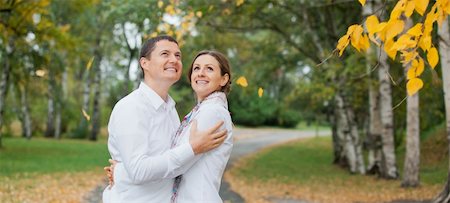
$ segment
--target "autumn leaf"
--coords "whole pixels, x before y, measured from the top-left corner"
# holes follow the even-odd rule
[[[412,78],[414,79],[410,79],[407,83],[407,91],[409,96],[411,96],[418,92],[423,86],[423,81],[419,78]]]
[[[89,68],[91,68],[95,57],[94,56],[92,57],[91,58],[88,62],[86,66],[86,69],[89,70],[91,69]]]
[[[263,92],[264,92],[263,88],[259,87],[258,92],[258,96],[261,98],[263,96]]]
[[[365,5],[366,1],[367,0],[359,0],[360,3],[363,7]]]
[[[390,22],[388,22],[386,29],[386,38],[385,40],[387,41],[391,39],[392,39],[403,31],[404,27],[404,21],[400,20],[394,20]]]
[[[244,3],[244,0],[236,0],[236,6],[238,7]]]
[[[247,79],[243,76],[242,76],[238,78],[236,82],[236,84],[237,84],[243,87],[247,87],[248,86]]]
[[[41,69],[40,70],[36,70],[35,75],[36,73],[36,76],[40,77],[44,77],[46,73],[46,71]]]
[[[196,14],[197,17],[200,18],[202,17],[202,12],[201,11],[197,11]]]
[[[339,40],[337,45],[336,48],[337,49],[339,50],[339,56],[341,56],[343,52],[348,45],[350,41],[349,39],[349,35],[345,34],[347,35],[342,36]]]
[[[434,69],[437,64],[439,60],[438,52],[436,48],[434,47],[430,48],[430,49],[427,54],[427,60],[431,67],[432,68]]]
[[[90,117],[84,109],[82,109],[82,113],[86,120],[89,121],[90,121]]]
[[[415,8],[415,2],[413,1],[408,1],[405,8],[405,16],[409,18],[412,14]]]
[[[365,23],[367,30],[368,33],[373,35],[376,32],[378,32],[377,26],[379,25],[379,21],[376,15],[372,15],[370,16],[366,19]]]
[[[394,60],[395,60],[397,51],[396,49],[392,49],[393,45],[394,45],[394,41],[392,39],[384,43],[384,49],[388,56]]]
[[[421,23],[417,23],[414,27],[410,28],[407,32],[407,34],[417,37],[417,36],[421,36],[422,34],[422,28],[423,24]]]
[[[158,8],[162,8],[164,4],[164,2],[160,0],[159,2],[158,0]]]
[[[428,6],[429,2],[429,0],[414,0],[415,9],[417,13],[419,13],[422,17],[425,11]]]

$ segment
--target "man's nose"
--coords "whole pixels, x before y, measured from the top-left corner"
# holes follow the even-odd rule
[[[171,54],[169,58],[170,62],[177,62],[178,60],[178,59],[173,53],[172,56]]]

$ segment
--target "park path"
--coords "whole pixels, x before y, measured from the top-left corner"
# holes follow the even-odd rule
[[[269,146],[293,140],[318,136],[323,136],[330,135],[330,131],[300,130],[269,128],[234,128],[233,133],[235,140],[232,152],[226,170],[232,167],[235,162],[240,158],[258,151]],[[223,179],[220,191],[220,195],[224,201],[224,203],[244,203],[244,201],[240,195],[230,189],[229,184]],[[106,185],[106,182],[101,184],[96,188],[85,198],[87,203],[97,203],[101,202],[101,198],[104,185]],[[270,199],[273,203],[304,203],[303,201],[280,199],[275,197]]]

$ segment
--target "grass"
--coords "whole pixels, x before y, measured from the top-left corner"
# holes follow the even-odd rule
[[[419,200],[430,199],[439,192],[446,180],[448,169],[448,161],[444,129],[438,131],[422,142],[421,159],[421,187],[414,189],[404,189],[400,187],[401,180],[383,180],[373,176],[368,176],[351,174],[345,169],[332,165],[332,142],[330,137],[318,137],[284,144],[265,150],[237,163],[230,173],[232,187],[242,187],[241,191],[248,201],[260,201],[260,194],[266,193],[266,196],[288,196],[318,202],[386,202],[398,199],[409,199]],[[399,171],[402,172],[404,152],[398,154],[397,159],[399,163]],[[256,198],[252,200],[252,195]]]
[[[80,172],[92,170],[96,168],[108,165],[107,161],[109,156],[105,141],[97,142],[92,142],[81,140],[58,140],[39,138],[28,140],[21,138],[3,138],[4,148],[0,150],[0,177],[5,176],[12,176],[20,174],[26,174],[30,173],[37,174],[45,174],[59,172]]]

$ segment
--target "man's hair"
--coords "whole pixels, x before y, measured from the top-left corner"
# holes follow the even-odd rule
[[[148,59],[150,60],[151,53],[154,51],[155,47],[157,42],[164,40],[166,40],[170,42],[172,42],[178,45],[178,42],[172,37],[165,35],[160,35],[162,36],[157,36],[149,39],[144,43],[141,49],[140,54],[139,60],[143,57]],[[139,62],[139,67],[141,68],[142,72],[142,77],[144,77],[144,71]]]

